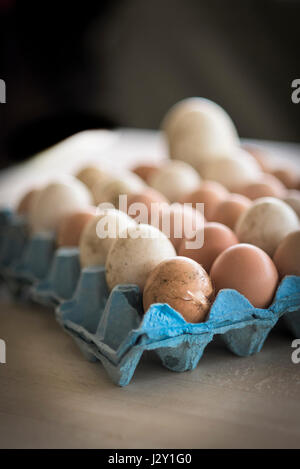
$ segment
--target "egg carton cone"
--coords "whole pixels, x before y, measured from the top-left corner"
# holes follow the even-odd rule
[[[57,305],[64,301],[72,298],[76,289],[79,280],[80,272],[79,252],[78,248],[73,248],[61,248],[57,249],[54,255],[49,272],[44,280],[39,281],[32,286],[30,293],[32,300],[38,303],[55,308]]]
[[[153,304],[144,315],[142,304],[142,296],[137,285],[117,285],[109,295],[105,279],[105,269],[101,267],[83,269],[76,292],[72,300],[62,303],[56,310],[57,319],[62,326],[73,338],[89,361],[101,361],[114,383],[124,387],[129,383],[142,355],[145,350],[154,350],[160,358],[164,366],[173,371],[181,372],[194,369],[198,364],[206,347],[216,334],[220,334],[228,349],[238,356],[245,357],[260,351],[269,333],[282,315],[288,316],[294,314],[299,324],[300,306],[300,277],[288,276],[281,282],[272,305],[267,309],[254,308],[245,297],[236,291],[228,289],[220,291],[211,308],[207,321],[197,324],[187,323],[181,315],[167,304]]]

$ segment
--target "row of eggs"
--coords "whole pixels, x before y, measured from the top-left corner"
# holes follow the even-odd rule
[[[300,275],[300,233],[299,229],[300,197],[297,178],[285,170],[277,170],[277,174],[269,169],[263,155],[255,148],[242,149],[232,122],[225,112],[214,103],[196,98],[176,105],[166,116],[163,126],[173,158],[158,165],[141,165],[130,171],[111,171],[104,167],[86,166],[74,177],[64,176],[42,189],[31,189],[19,203],[18,212],[26,215],[31,232],[56,231],[58,246],[79,245],[81,267],[106,264],[107,283],[110,289],[119,283],[137,283],[143,291],[145,312],[153,302],[168,303],[190,322],[204,321],[215,294],[222,288],[233,288],[241,292],[255,307],[265,307],[270,304],[280,277],[289,274]],[[197,249],[188,249],[184,233],[177,238],[172,222],[179,217],[184,223],[190,223],[196,231],[201,229],[204,234],[204,246]],[[149,210],[144,217],[136,217],[136,212],[130,213],[130,207],[140,202],[150,210],[155,203],[160,208],[156,227],[150,225]],[[102,217],[117,228],[118,238],[103,237],[99,228]],[[169,239],[163,232],[162,218],[167,213],[171,221],[171,230]],[[119,210],[119,197],[122,193],[128,195],[128,204],[125,211]],[[118,208],[107,208],[99,214],[95,206],[106,202]],[[204,216],[196,210],[197,203],[204,203]],[[223,121],[222,133],[219,127]]]

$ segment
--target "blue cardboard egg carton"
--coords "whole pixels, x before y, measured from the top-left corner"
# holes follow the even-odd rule
[[[11,214],[2,218],[0,213],[0,269],[4,279],[17,282],[21,289],[25,289],[28,297],[34,301],[55,309],[57,320],[68,334],[74,339],[88,360],[102,363],[114,383],[124,387],[129,383],[142,355],[145,350],[154,350],[166,368],[179,372],[195,369],[207,346],[217,333],[221,336],[228,349],[238,356],[247,356],[260,351],[270,331],[282,316],[293,335],[300,338],[300,277],[290,276],[284,278],[278,288],[273,302],[268,309],[254,308],[246,298],[235,290],[226,289],[219,292],[211,308],[207,321],[197,324],[187,323],[181,315],[167,304],[153,304],[144,315],[141,293],[137,285],[118,285],[109,293],[106,283],[104,266],[80,269],[78,249],[72,248],[55,249],[55,240],[53,235],[44,233],[29,237],[25,229],[19,229],[24,223]]]

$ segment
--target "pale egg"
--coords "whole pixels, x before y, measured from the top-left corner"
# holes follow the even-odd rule
[[[79,243],[80,257],[81,266],[84,267],[99,265],[105,265],[108,252],[113,243],[124,229],[131,226],[135,227],[137,223],[125,213],[114,209],[104,209],[94,217],[87,223],[82,232]]]
[[[148,276],[153,269],[161,262],[166,259],[176,256],[175,250],[172,244],[164,234],[156,228],[149,225],[140,224],[135,226],[132,226],[123,231],[119,238],[115,240],[111,247],[107,256],[105,267],[107,284],[110,290],[120,284],[136,284],[143,290]]]
[[[283,238],[289,233],[299,228],[299,220],[294,210],[286,203],[278,199],[270,197],[258,199],[246,210],[242,214],[236,223],[235,231],[241,243],[249,243],[259,247],[272,257],[277,247]]]
[[[148,182],[150,186],[161,193],[171,202],[173,202],[183,197],[188,193],[195,189],[200,185],[201,179],[196,170],[188,164],[182,161],[172,160],[164,165],[151,176]]]

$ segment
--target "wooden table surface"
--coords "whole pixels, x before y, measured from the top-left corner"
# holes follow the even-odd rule
[[[120,388],[112,384],[101,365],[87,362],[74,342],[59,326],[50,310],[31,304],[23,304],[13,301],[2,286],[0,293],[0,339],[5,340],[7,348],[7,364],[0,364],[0,448],[80,448],[171,448],[300,447],[300,365],[293,364],[291,358],[291,337],[281,324],[272,331],[260,353],[247,358],[239,358],[230,353],[218,339],[209,344],[196,370],[183,373],[175,373],[164,369],[155,353],[148,353],[143,357],[129,386]]]

